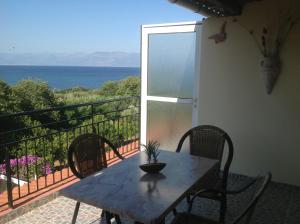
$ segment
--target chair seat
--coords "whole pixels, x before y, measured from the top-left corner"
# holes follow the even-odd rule
[[[207,219],[196,215],[185,213],[178,213],[174,219],[173,218],[172,224],[219,224],[219,222]]]
[[[221,193],[217,193],[223,191],[222,182],[222,181],[220,178],[213,187],[207,187],[204,185],[198,186],[193,190],[191,192],[192,195],[197,193],[199,190],[204,189],[209,189],[213,190],[213,191],[204,192],[198,195],[199,197],[211,199],[218,200],[222,200],[222,196]],[[216,192],[212,192],[215,191],[217,191]]]

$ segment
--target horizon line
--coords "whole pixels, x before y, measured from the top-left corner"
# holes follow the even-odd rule
[[[142,68],[139,66],[99,66],[93,65],[95,66],[91,65],[40,65],[24,64],[0,64],[0,66],[26,66],[30,67],[28,66],[45,67],[91,67],[95,68],[100,67],[119,68]]]

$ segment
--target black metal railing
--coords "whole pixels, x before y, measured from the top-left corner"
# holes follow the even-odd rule
[[[2,115],[0,117],[1,130],[0,135],[0,182],[0,191],[2,191],[0,197],[0,207],[6,205],[10,207],[14,207],[14,201],[18,200],[47,187],[72,177],[73,175],[69,169],[67,159],[67,151],[70,144],[74,138],[83,133],[97,133],[105,137],[115,144],[122,155],[139,149],[140,117],[140,97],[124,97],[114,99],[104,100],[97,102],[63,106],[59,107]],[[116,160],[116,156],[110,152],[106,152],[108,162]],[[3,197],[8,199],[3,201]]]

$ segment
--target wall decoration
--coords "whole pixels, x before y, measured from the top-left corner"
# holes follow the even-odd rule
[[[261,67],[261,75],[265,85],[266,91],[269,95],[271,93],[279,75],[281,70],[281,65],[280,54],[284,44],[285,44],[288,35],[295,25],[299,22],[299,18],[293,18],[289,9],[289,11],[285,15],[279,16],[279,22],[276,24],[274,20],[270,25],[266,25],[262,28],[261,32],[257,34],[251,29],[243,28],[247,29],[250,34],[253,38],[257,46],[263,57],[260,65]],[[233,18],[233,22],[237,22],[237,18]]]
[[[225,21],[222,25],[219,33],[213,35],[207,38],[209,39],[213,39],[215,42],[217,44],[221,42],[224,42],[226,39],[227,38],[226,27],[227,22]]]

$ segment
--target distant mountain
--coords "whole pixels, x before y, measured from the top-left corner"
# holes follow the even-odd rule
[[[94,52],[92,53],[69,53],[71,54],[63,53],[25,53],[21,54],[11,53],[0,53],[0,65],[50,65],[57,66],[61,65],[70,66],[98,66],[121,67],[140,67],[140,53],[112,52]]]

